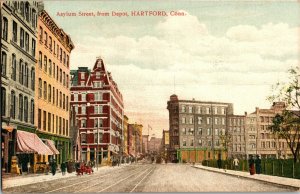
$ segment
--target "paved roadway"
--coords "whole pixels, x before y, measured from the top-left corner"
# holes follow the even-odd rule
[[[56,193],[99,192],[288,192],[293,190],[242,178],[235,177],[194,168],[189,165],[177,164],[136,164],[123,167],[116,167],[112,168],[108,171],[101,171],[92,175],[86,175],[53,180],[41,183],[38,183],[10,188],[4,189],[4,193],[19,192],[50,193]]]

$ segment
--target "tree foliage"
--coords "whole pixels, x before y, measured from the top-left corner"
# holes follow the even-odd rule
[[[273,88],[273,95],[268,97],[268,100],[273,103],[280,101],[285,103],[285,110],[281,113],[276,115],[273,120],[273,124],[270,127],[273,133],[277,135],[281,139],[285,139],[292,153],[294,158],[294,163],[299,159],[300,141],[300,88],[299,83],[300,75],[300,71],[298,67],[289,69],[289,81],[286,83],[277,83]]]

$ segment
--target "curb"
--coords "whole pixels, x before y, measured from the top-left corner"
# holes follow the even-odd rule
[[[289,185],[277,183],[271,182],[269,181],[256,179],[252,178],[239,175],[227,173],[225,172],[216,171],[209,169],[201,168],[194,166],[190,166],[197,169],[205,170],[210,172],[214,172],[217,173],[231,176],[236,177],[242,178],[255,181],[263,182],[267,184],[274,185],[276,185],[278,187],[283,187],[289,189],[291,189],[295,191],[300,191],[300,187]]]

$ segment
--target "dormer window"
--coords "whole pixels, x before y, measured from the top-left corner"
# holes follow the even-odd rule
[[[83,72],[79,73],[81,74],[81,79],[85,79],[85,73]]]
[[[100,72],[96,72],[96,79],[100,79],[100,74],[101,76]]]

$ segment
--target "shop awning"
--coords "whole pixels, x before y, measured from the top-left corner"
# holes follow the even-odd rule
[[[36,134],[18,130],[17,133],[17,142],[18,150],[19,152],[30,153],[37,153],[43,155],[53,155],[53,153],[42,141]]]
[[[56,148],[53,141],[48,139],[46,140],[46,144],[50,149],[53,153],[54,155],[59,154],[60,154],[58,150]]]

